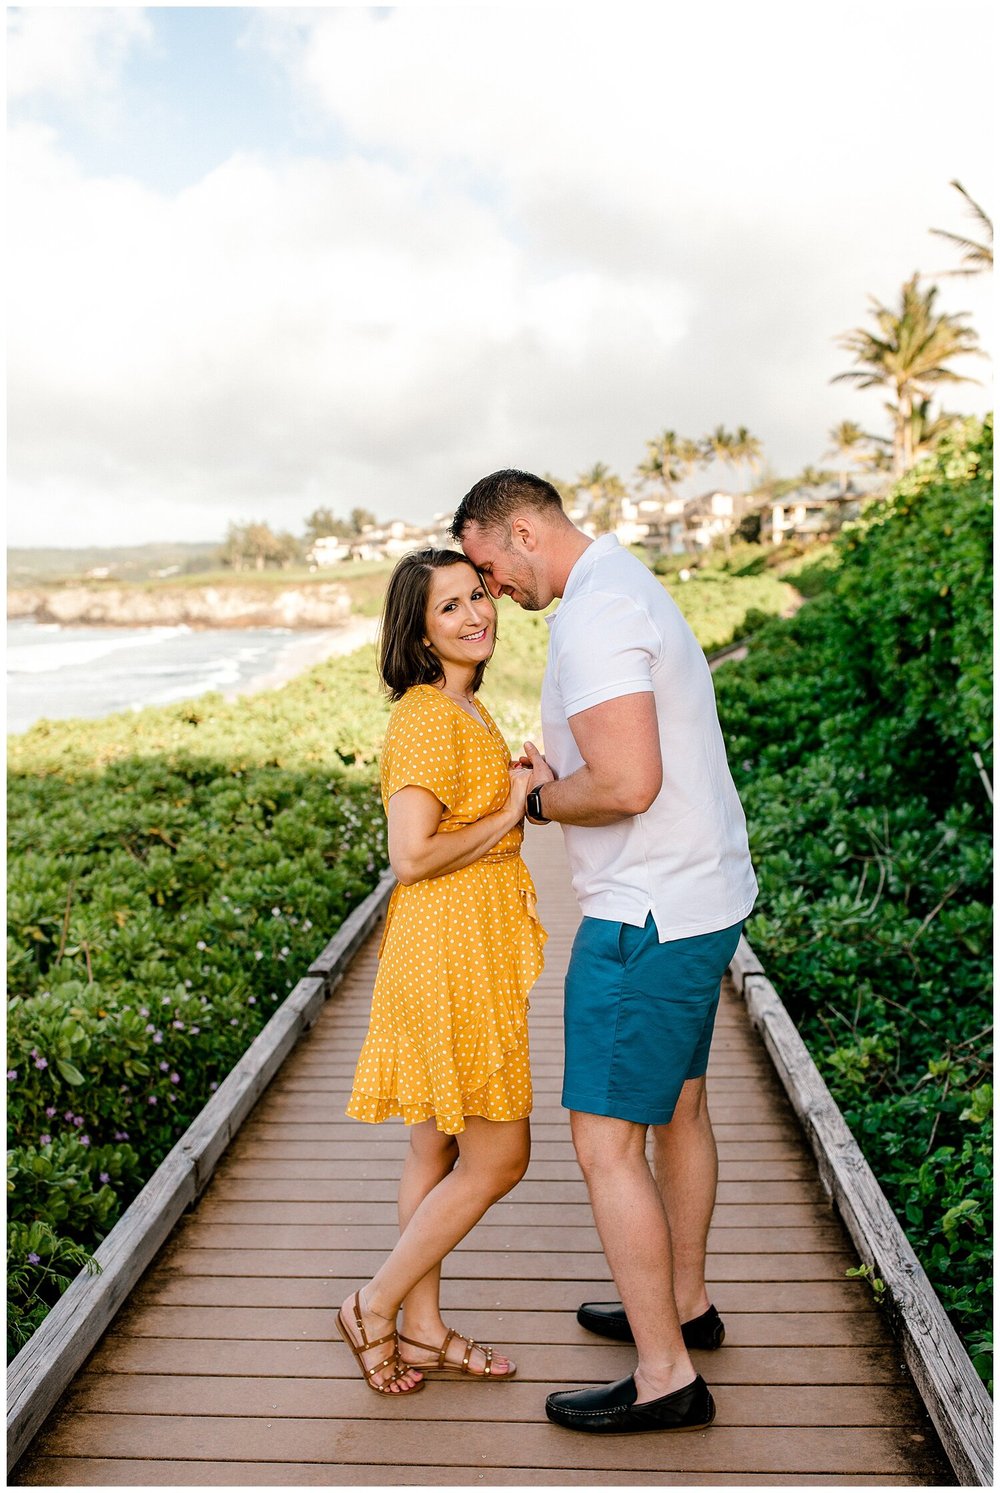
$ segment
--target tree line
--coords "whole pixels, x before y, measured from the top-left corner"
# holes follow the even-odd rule
[[[286,568],[306,562],[310,549],[318,538],[333,537],[347,541],[360,538],[365,532],[377,526],[375,515],[364,507],[354,507],[346,520],[337,518],[329,506],[320,506],[305,518],[303,535],[297,536],[289,531],[275,531],[265,522],[230,523],[225,539],[217,552],[217,558],[222,565],[237,571],[248,570],[262,570],[268,567]]]

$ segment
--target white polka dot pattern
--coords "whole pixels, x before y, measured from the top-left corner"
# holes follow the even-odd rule
[[[541,971],[546,934],[535,914],[535,888],[520,854],[522,831],[516,828],[477,862],[461,870],[393,890],[381,946],[368,1032],[359,1057],[347,1115],[373,1124],[400,1115],[408,1125],[435,1117],[438,1131],[460,1134],[468,1114],[506,1121],[527,1117],[532,1106],[527,1027],[528,993]],[[382,802],[405,785],[425,786],[445,806],[440,832],[447,833],[501,808],[509,792],[509,752],[498,729],[481,704],[482,727],[432,685],[410,689],[391,714],[381,762]]]

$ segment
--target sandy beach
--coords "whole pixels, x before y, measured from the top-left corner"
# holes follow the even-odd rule
[[[332,657],[344,655],[374,641],[378,624],[376,618],[358,618],[330,630],[321,636],[301,639],[291,643],[269,670],[223,692],[227,699],[282,687],[300,674]]]

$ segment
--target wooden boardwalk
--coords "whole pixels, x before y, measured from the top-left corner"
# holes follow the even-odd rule
[[[719,1402],[718,1420],[706,1433],[599,1438],[548,1424],[542,1404],[550,1389],[622,1378],[634,1363],[631,1349],[588,1335],[574,1320],[579,1301],[613,1297],[561,1105],[561,982],[578,917],[557,829],[529,831],[528,851],[549,936],[546,970],[532,996],[533,1156],[526,1180],[488,1215],[445,1266],[445,1315],[455,1326],[517,1358],[518,1379],[490,1385],[436,1383],[403,1402],[379,1398],[365,1388],[334,1325],[334,1309],[351,1288],[371,1274],[395,1238],[394,1187],[407,1141],[401,1124],[369,1128],[344,1118],[343,1109],[367,1016],[378,939],[370,938],[309,1037],[299,1045],[231,1147],[197,1209],[186,1218],[21,1465],[14,1481],[22,1485],[435,1486],[566,1485],[955,1485],[930,1424],[865,1284],[844,1277],[856,1258],[818,1183],[811,1155],[738,998],[726,990],[710,1068],[711,1106],[720,1148],[720,1193],[710,1244],[710,1290],[728,1325],[724,1349],[694,1356]]]

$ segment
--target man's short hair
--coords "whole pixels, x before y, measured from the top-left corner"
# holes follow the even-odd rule
[[[560,495],[551,483],[530,473],[514,469],[503,469],[481,479],[467,493],[456,510],[450,529],[451,536],[460,543],[465,529],[471,522],[484,529],[495,529],[502,526],[517,512],[527,508],[554,513],[563,513]]]

